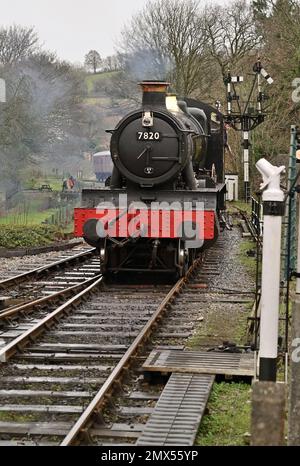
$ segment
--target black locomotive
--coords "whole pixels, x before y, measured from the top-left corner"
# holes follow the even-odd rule
[[[111,155],[114,166],[109,187],[104,189],[87,189],[82,191],[82,207],[75,210],[75,235],[84,237],[88,243],[98,248],[101,260],[102,273],[139,272],[162,272],[179,276],[184,275],[188,267],[202,249],[213,242],[218,235],[220,212],[224,209],[225,189],[223,169],[224,133],[222,114],[214,107],[192,99],[177,100],[176,95],[167,94],[168,82],[145,81],[141,83],[143,91],[142,107],[126,115],[111,132]]]

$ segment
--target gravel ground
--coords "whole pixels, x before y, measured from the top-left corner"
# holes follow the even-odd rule
[[[0,258],[0,280],[3,280],[19,274],[26,271],[36,268],[43,265],[47,262],[53,262],[55,261],[76,253],[76,249],[79,253],[82,248],[75,247],[75,248],[63,251],[56,251],[29,256],[6,258]]]
[[[213,257],[218,258],[217,274],[205,278],[206,266],[205,262],[202,270],[203,282],[207,284],[207,288],[202,291],[202,297],[206,302],[200,303],[201,313],[203,320],[199,326],[191,342],[191,346],[195,349],[199,346],[209,347],[217,346],[226,340],[232,341],[238,344],[244,344],[246,336],[247,319],[254,301],[255,279],[249,272],[244,264],[241,260],[242,254],[240,250],[241,244],[244,240],[238,227],[234,227],[232,231],[226,231],[221,234],[216,246],[210,249],[207,256],[208,260]],[[255,258],[248,259],[255,262]],[[252,247],[255,248],[254,242]]]

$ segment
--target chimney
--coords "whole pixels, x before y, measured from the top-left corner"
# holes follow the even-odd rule
[[[161,107],[166,108],[166,95],[167,89],[170,83],[161,81],[144,81],[138,84],[142,87],[143,93],[142,104],[144,109],[148,107],[152,108],[153,107]]]

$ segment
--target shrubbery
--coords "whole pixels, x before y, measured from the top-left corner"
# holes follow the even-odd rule
[[[46,245],[64,239],[65,235],[59,227],[51,225],[26,226],[18,225],[0,225],[0,247],[9,248],[23,248],[41,246]]]

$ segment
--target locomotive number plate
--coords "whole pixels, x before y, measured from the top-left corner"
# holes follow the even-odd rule
[[[157,131],[156,132],[150,131],[138,131],[137,134],[137,139],[141,141],[147,141],[151,140],[153,141],[157,141],[161,140],[161,133]]]

